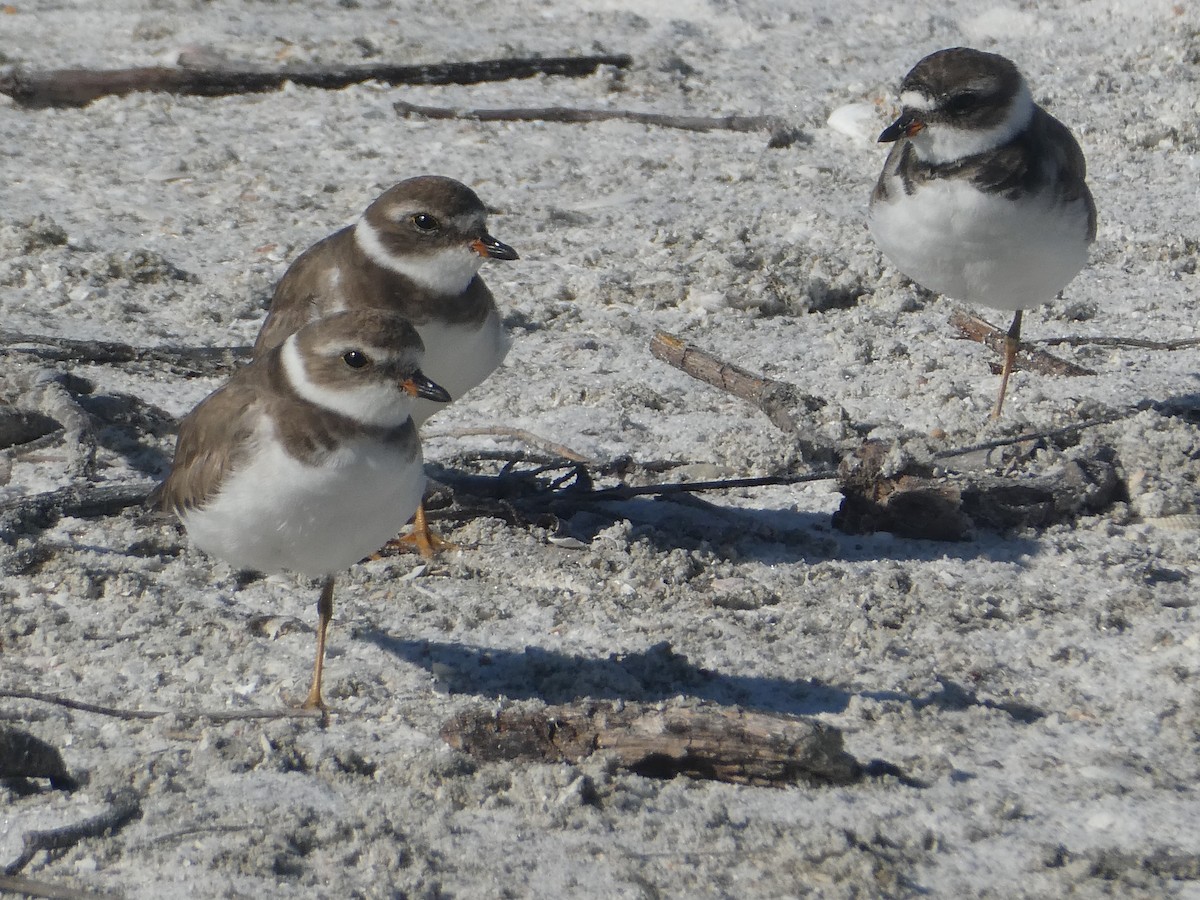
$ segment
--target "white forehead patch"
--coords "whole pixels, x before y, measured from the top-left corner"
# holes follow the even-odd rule
[[[435,253],[406,256],[394,255],[384,246],[375,228],[364,218],[360,218],[355,227],[354,233],[357,244],[367,257],[380,266],[410,279],[419,285],[435,293],[445,295],[456,295],[462,293],[478,272],[485,259],[465,245],[447,248]]]
[[[935,108],[935,103],[933,99],[920,92],[914,91],[903,91],[900,96],[900,100],[902,107],[919,111],[928,112]]]
[[[397,427],[410,417],[413,399],[396,383],[374,373],[365,373],[357,381],[348,377],[344,384],[333,386],[316,382],[310,377],[295,334],[284,343],[281,354],[285,377],[301,398],[322,408],[357,420],[365,424],[381,427]],[[372,348],[363,348],[369,355],[376,354],[376,358],[387,354]]]
[[[958,128],[942,123],[935,124],[921,130],[910,139],[920,159],[926,163],[939,164],[952,162],[992,150],[1007,143],[1029,124],[1034,108],[1034,103],[1028,86],[1022,81],[1004,119],[994,127],[985,129],[971,128]]]

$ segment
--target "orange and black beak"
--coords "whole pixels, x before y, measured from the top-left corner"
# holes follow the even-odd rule
[[[482,237],[476,239],[470,243],[470,248],[481,257],[502,260],[515,260],[519,258],[517,252],[511,247],[494,238],[489,234],[485,233]]]
[[[403,380],[400,385],[405,392],[412,396],[442,403],[451,402],[452,398],[446,390],[418,370],[411,376]]]
[[[894,142],[903,137],[911,137],[925,128],[925,123],[921,120],[916,112],[909,110],[905,110],[898,119],[885,129],[878,138],[878,142],[887,143]]]

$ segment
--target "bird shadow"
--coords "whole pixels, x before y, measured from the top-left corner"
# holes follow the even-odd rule
[[[399,659],[433,673],[447,693],[516,700],[539,700],[552,705],[587,699],[639,702],[654,702],[685,695],[721,705],[766,712],[803,716],[845,712],[854,696],[909,705],[915,709],[932,708],[959,712],[973,707],[999,710],[1024,725],[1038,720],[1046,714],[1034,707],[1014,702],[982,699],[972,690],[948,679],[939,679],[938,688],[921,697],[897,691],[856,691],[810,678],[722,673],[696,665],[663,641],[641,651],[609,654],[600,658],[529,646],[520,651],[436,641],[404,639],[375,628],[359,627],[353,634]]]
[[[162,409],[135,396],[119,392],[107,393],[91,393],[77,396],[80,407],[90,415],[97,426],[93,433],[97,444],[124,458],[134,470],[146,475],[160,477],[170,468],[172,458],[152,441],[157,438],[162,438],[175,433],[177,429],[177,420]]]

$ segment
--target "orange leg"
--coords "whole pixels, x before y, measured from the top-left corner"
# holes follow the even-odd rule
[[[390,545],[405,544],[414,544],[423,558],[428,559],[434,558],[438,552],[454,549],[455,545],[443,539],[430,528],[425,515],[423,500],[418,506],[412,521],[412,530],[407,534],[400,537],[389,543]]]
[[[323,699],[321,690],[327,630],[333,613],[334,576],[329,576],[323,583],[317,606],[318,612],[317,648],[310,691],[301,708],[327,711],[329,708]]]
[[[1017,351],[1019,347],[1019,341],[1023,311],[1018,310],[1015,314],[1011,325],[1005,339],[1005,354],[998,397],[990,417],[996,419],[1000,417],[1010,375],[1014,368]]]

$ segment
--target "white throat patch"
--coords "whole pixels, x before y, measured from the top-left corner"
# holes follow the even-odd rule
[[[992,150],[1006,143],[1027,126],[1033,114],[1034,104],[1029,87],[1022,80],[1018,92],[1011,102],[1008,114],[1002,122],[989,129],[959,128],[940,122],[924,128],[910,139],[919,158],[924,162],[935,164],[945,164]],[[907,92],[901,96],[905,105],[918,110],[926,110],[930,108],[928,99],[917,103],[909,103],[914,98]]]
[[[302,355],[299,350],[296,337],[293,333],[282,346],[281,356],[285,377],[300,397],[323,409],[335,412],[365,424],[381,427],[395,427],[403,424],[411,415],[413,399],[396,384],[377,378],[371,379],[364,377],[361,384],[350,387],[332,387],[315,382],[310,378]]]
[[[417,284],[435,293],[443,295],[456,295],[462,293],[478,272],[484,260],[466,245],[444,250],[439,253],[408,258],[390,253],[380,240],[377,230],[363,217],[356,223],[354,233],[357,244],[367,257],[377,265],[408,278]]]

